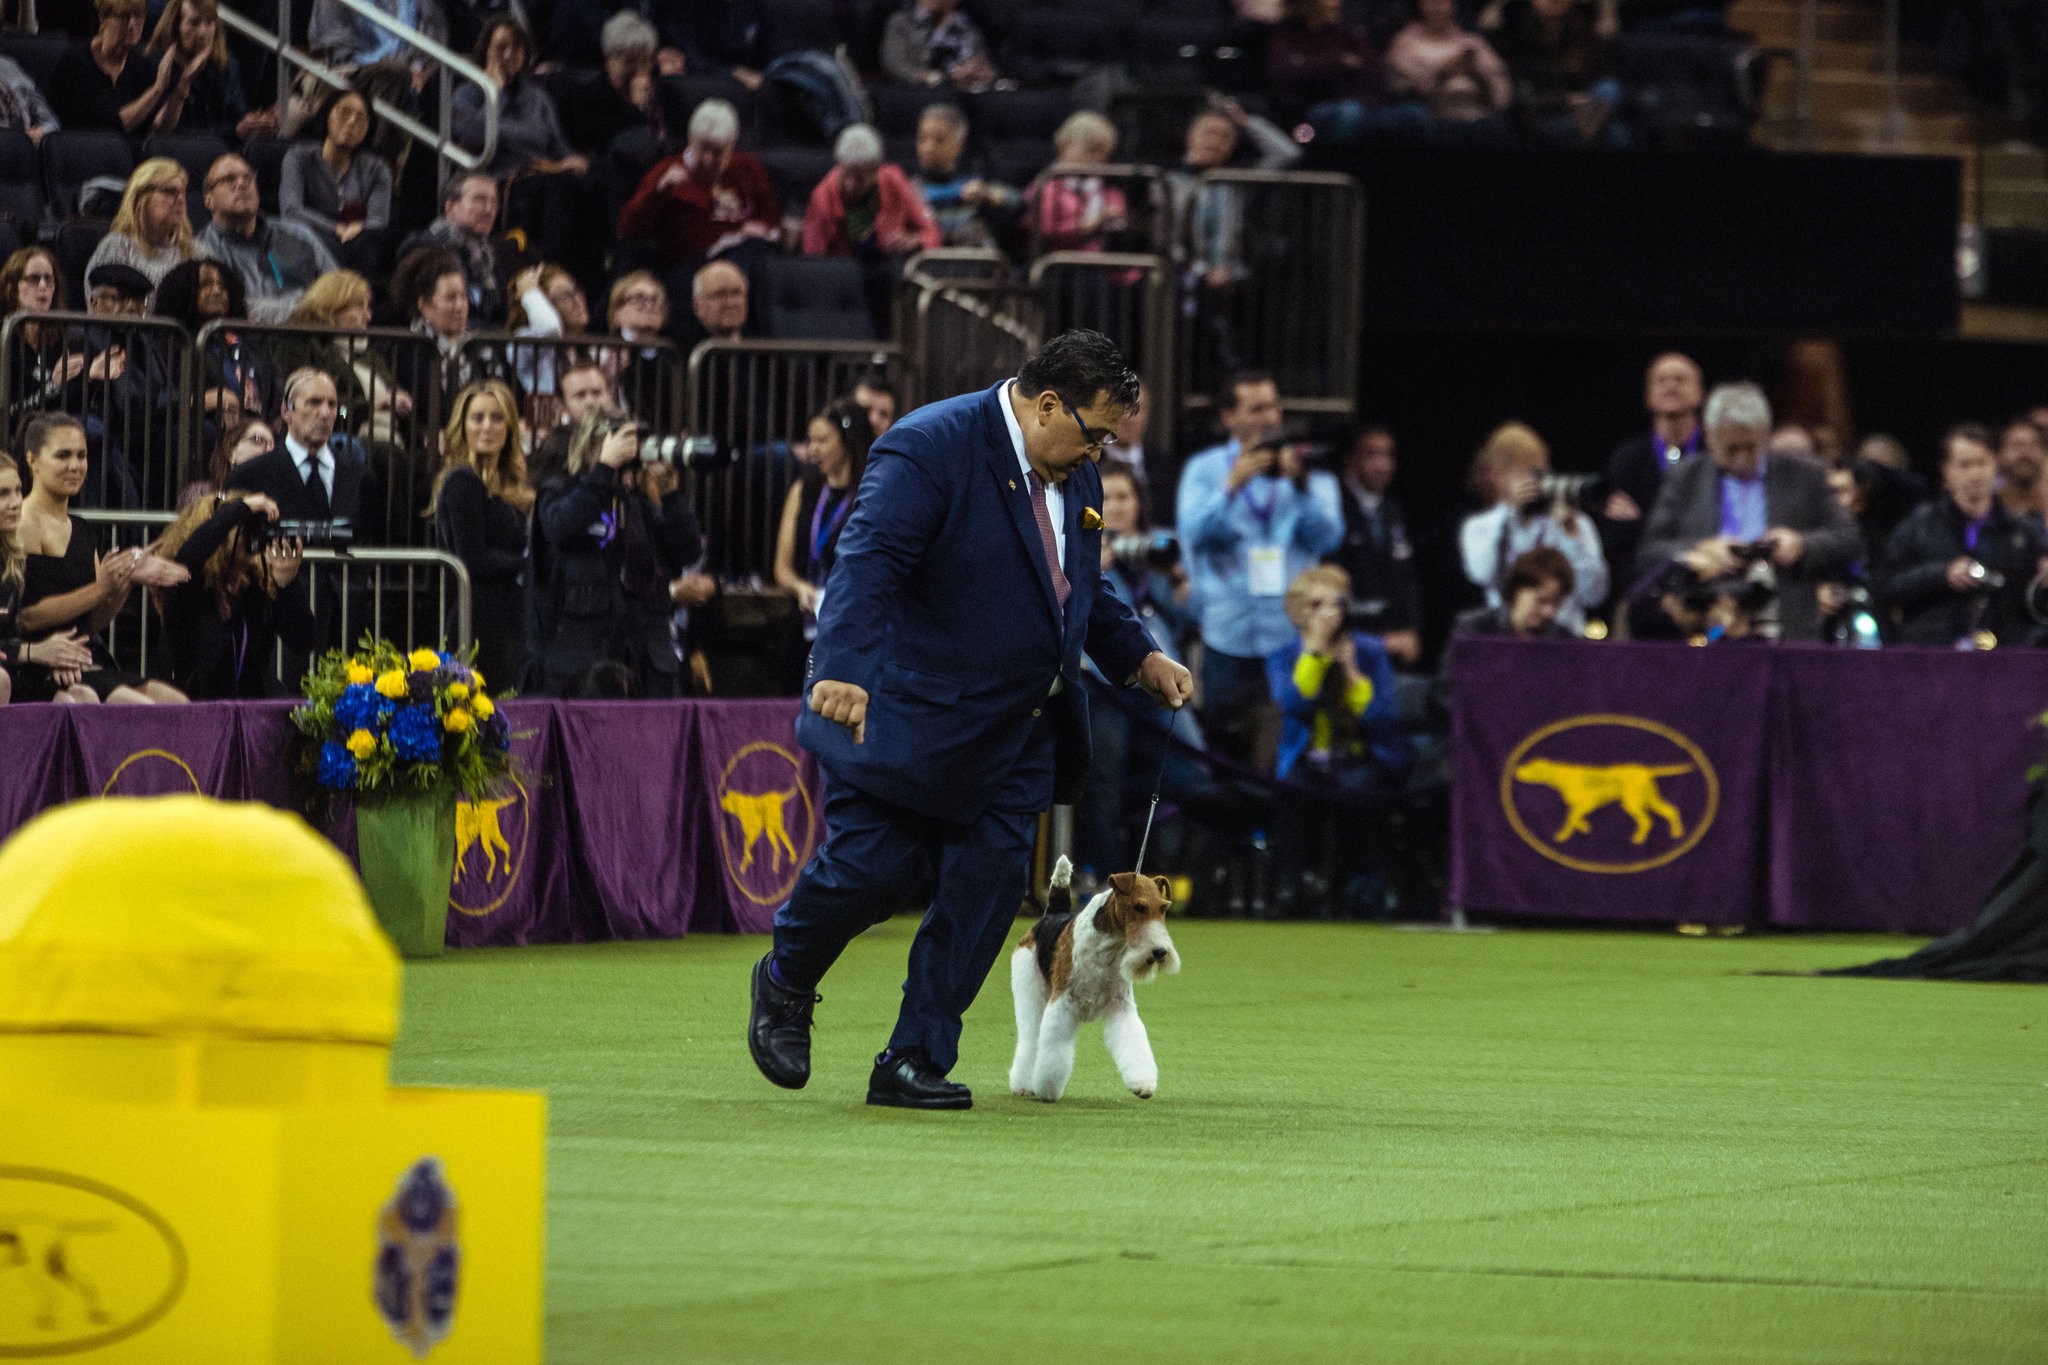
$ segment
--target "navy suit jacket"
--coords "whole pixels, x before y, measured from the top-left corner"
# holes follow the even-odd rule
[[[826,679],[855,684],[869,692],[864,744],[854,745],[850,732],[804,708],[797,735],[831,776],[868,794],[934,818],[966,822],[986,809],[1035,810],[1070,795],[1087,774],[1087,703],[1080,665],[1084,649],[1109,680],[1128,680],[1155,646],[1129,606],[1104,587],[1100,570],[1101,530],[1081,530],[1083,508],[1100,513],[1103,489],[1095,466],[1084,462],[1064,481],[1065,573],[1072,590],[1063,612],[1058,605],[1026,485],[1002,412],[1002,385],[921,408],[893,426],[874,446],[827,582],[807,682]],[[1052,755],[1029,743],[1045,710],[1054,720]]]

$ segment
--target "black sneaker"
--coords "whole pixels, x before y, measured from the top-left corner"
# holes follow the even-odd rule
[[[877,1056],[871,1079],[866,1102],[871,1105],[933,1110],[963,1110],[971,1108],[971,1091],[966,1085],[948,1080],[920,1051],[912,1049],[897,1053],[885,1052]]]
[[[822,997],[809,992],[792,991],[775,981],[770,970],[772,951],[757,962],[753,970],[748,1041],[752,1059],[761,1073],[775,1085],[790,1089],[802,1089],[810,1077],[810,1035],[813,1007]]]

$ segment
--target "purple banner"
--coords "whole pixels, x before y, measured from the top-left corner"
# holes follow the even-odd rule
[[[1457,642],[1454,662],[1452,899],[1461,908],[1494,913],[1717,924],[1748,923],[1761,903],[1766,802],[1765,728],[1769,715],[1771,652],[1762,648],[1707,651],[1646,645],[1476,639]]]
[[[2048,654],[2030,651],[1959,652],[1938,650],[1832,651],[1782,650],[1773,687],[1772,922],[1780,925],[1944,933],[1968,923],[2002,867],[2021,846],[2027,830],[2025,773],[2048,754],[2048,735],[2032,723],[2048,706]]]
[[[815,768],[792,741],[796,702],[570,703],[513,700],[505,703],[521,774],[511,791],[484,803],[459,803],[447,940],[459,946],[678,936],[690,931],[763,931],[822,834],[821,797]],[[285,702],[164,707],[0,706],[0,840],[44,808],[79,798],[193,792],[290,808],[293,792],[287,767],[292,733]],[[354,822],[344,814],[327,834],[353,857]]]

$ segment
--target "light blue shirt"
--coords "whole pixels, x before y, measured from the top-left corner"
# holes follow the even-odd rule
[[[1178,533],[1190,571],[1205,646],[1241,658],[1261,658],[1298,638],[1279,594],[1252,596],[1251,553],[1256,548],[1276,548],[1282,553],[1282,587],[1341,544],[1344,532],[1339,486],[1334,474],[1310,472],[1305,493],[1288,480],[1260,475],[1235,492],[1228,491],[1228,474],[1242,447],[1234,440],[1193,455],[1183,472],[1178,491]]]
[[[1739,542],[1753,542],[1761,538],[1768,529],[1768,519],[1764,471],[1761,465],[1755,478],[1748,480],[1738,479],[1724,472],[1720,476],[1722,534]]]

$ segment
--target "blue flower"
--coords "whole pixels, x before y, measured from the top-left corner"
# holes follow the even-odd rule
[[[389,736],[399,759],[410,762],[438,762],[441,757],[441,727],[432,705],[411,705],[399,710],[391,723]]]
[[[322,744],[318,764],[317,779],[323,786],[336,790],[351,790],[357,786],[358,772],[356,761],[343,744],[333,741]]]
[[[334,703],[334,714],[337,727],[344,735],[359,729],[376,729],[378,721],[389,714],[393,704],[377,694],[372,685],[359,684],[346,687]]]
[[[508,750],[510,746],[511,736],[508,722],[503,711],[495,711],[479,728],[478,732],[482,740],[490,746],[501,751]]]

